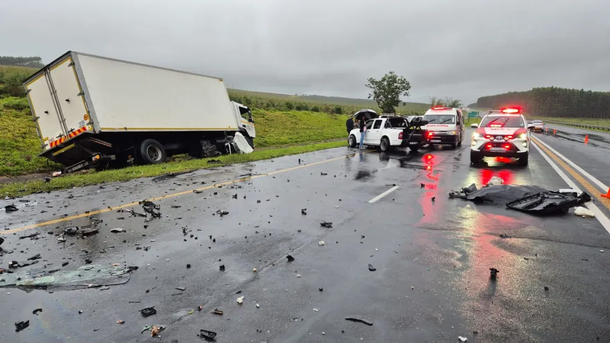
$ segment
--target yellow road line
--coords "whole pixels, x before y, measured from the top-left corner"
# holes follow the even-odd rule
[[[603,205],[610,210],[610,199],[605,198],[601,197],[599,189],[590,183],[582,176],[561,159],[558,157],[542,144],[537,144],[537,147],[544,151],[545,153],[557,163],[575,179],[586,189],[591,196],[598,200],[599,203]]]
[[[229,181],[222,183],[170,194],[148,199],[146,200],[154,201],[158,201],[181,196],[191,194],[195,191],[203,191],[234,184],[269,176],[301,169],[318,165],[343,159],[346,157],[352,157],[356,154],[348,154],[348,155],[307,164],[275,171],[264,174],[247,177]],[[0,231],[0,235],[10,234],[22,231],[46,226],[95,215],[139,205],[139,201],[138,201],[98,210],[87,212],[65,217],[33,224],[4,231]]]

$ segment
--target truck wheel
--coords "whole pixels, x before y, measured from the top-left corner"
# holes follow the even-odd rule
[[[356,138],[354,135],[350,135],[348,139],[348,146],[352,148],[356,148],[357,147],[357,143]]]
[[[470,154],[470,161],[472,165],[476,165],[482,162],[483,160],[483,156],[480,154],[474,151],[471,151]]]
[[[526,153],[524,156],[520,157],[518,161],[518,165],[522,167],[526,167],[528,164],[528,158],[529,153]]]
[[[391,149],[390,143],[387,137],[383,137],[380,143],[380,149],[382,152],[386,152]]]
[[[141,143],[140,148],[140,154],[145,164],[156,164],[163,163],[167,156],[165,149],[161,143],[156,140],[152,139],[146,139]]]

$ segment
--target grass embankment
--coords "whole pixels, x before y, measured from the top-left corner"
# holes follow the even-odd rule
[[[45,159],[37,156],[41,151],[40,141],[37,135],[35,125],[30,114],[29,106],[26,98],[21,98],[9,97],[11,98],[0,99],[0,176],[13,176],[39,172],[47,172],[51,170],[56,170],[60,167]]]

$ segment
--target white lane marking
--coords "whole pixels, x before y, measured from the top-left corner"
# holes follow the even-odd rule
[[[599,180],[571,161],[544,142],[535,136],[536,141],[542,144],[560,158],[570,165],[579,172],[586,177],[592,182],[598,186],[599,188],[605,192],[608,191],[609,187]]]
[[[401,186],[395,186],[377,196],[370,200],[368,202],[372,204],[398,189]]]
[[[537,143],[533,142],[533,145],[536,149],[551,166],[563,180],[567,183],[569,187],[575,190],[579,193],[583,191],[559,168],[559,166],[543,151],[538,147]],[[610,233],[610,219],[607,218],[605,214],[601,211],[597,205],[592,202],[589,202],[584,205],[594,213],[596,218],[608,233]]]

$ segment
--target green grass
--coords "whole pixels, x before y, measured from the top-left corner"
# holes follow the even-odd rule
[[[532,116],[532,117],[528,116],[528,119],[538,119],[544,121],[552,121],[565,123],[574,124],[592,125],[610,127],[610,119],[585,118],[563,118],[557,117],[559,118],[549,117],[536,117]]]
[[[219,164],[211,164],[207,162],[211,159],[187,159],[175,162],[155,165],[137,166],[121,169],[98,172],[88,171],[83,173],[71,174],[52,179],[50,182],[38,181],[23,182],[0,185],[0,197],[7,197],[22,196],[38,192],[65,189],[99,184],[109,182],[125,181],[145,177],[152,177],[174,172],[179,172],[216,167],[220,165],[227,165],[268,159],[297,154],[346,146],[346,141],[340,141],[272,149],[259,150],[249,154],[224,155],[213,159],[223,162]]]
[[[345,127],[345,122],[349,116],[345,115],[331,115],[323,113],[300,111],[291,111],[287,112],[254,110],[253,115],[257,131],[257,137],[255,141],[257,147],[265,147],[326,141],[327,140],[347,137],[347,133]]]
[[[24,98],[20,98],[8,97],[0,100],[0,176],[11,176],[20,175],[37,172],[44,172],[59,168],[58,166],[50,162],[47,159],[36,156],[41,152],[40,141],[37,135],[35,125],[30,116],[28,101]]]

